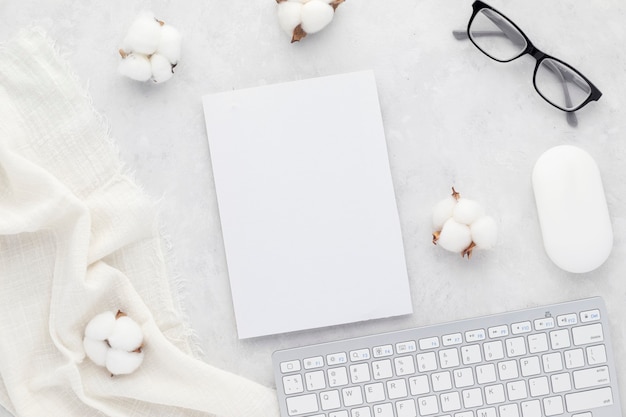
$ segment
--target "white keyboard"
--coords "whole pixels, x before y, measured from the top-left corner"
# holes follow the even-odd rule
[[[451,417],[618,417],[622,416],[606,311],[603,300],[597,297],[587,299],[431,326],[277,351],[272,355],[281,417],[415,417],[420,416]]]

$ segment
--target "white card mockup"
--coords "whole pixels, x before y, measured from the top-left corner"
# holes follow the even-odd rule
[[[413,313],[401,233],[374,75],[371,70],[207,95],[202,97],[229,275],[239,338],[246,338]]]

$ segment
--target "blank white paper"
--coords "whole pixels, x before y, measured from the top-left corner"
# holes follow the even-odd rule
[[[240,339],[413,313],[401,233],[377,92],[373,72],[365,71],[207,95],[202,97],[238,334]]]

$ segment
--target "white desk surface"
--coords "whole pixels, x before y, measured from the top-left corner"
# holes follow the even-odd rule
[[[506,65],[490,60],[467,41],[455,41],[450,31],[465,27],[471,13],[471,1],[410,0],[378,1],[348,0],[338,8],[334,21],[323,31],[293,45],[278,26],[275,0],[184,1],[82,1],[4,0],[0,5],[0,42],[8,39],[20,28],[34,24],[45,27],[90,93],[95,108],[106,117],[124,160],[148,193],[162,200],[162,221],[177,261],[175,267],[183,281],[184,306],[208,362],[272,387],[271,354],[275,349],[434,323],[596,295],[604,296],[609,310],[623,401],[626,405],[626,287],[626,48],[626,8],[621,0],[596,0],[580,2],[530,0],[522,2],[494,0],[490,3],[513,19],[539,48],[572,64],[589,77],[605,95],[579,112],[579,127],[569,127],[563,114],[545,103],[532,88],[533,59],[528,56]],[[409,316],[241,341],[237,339],[201,102],[202,94],[367,69],[375,71],[401,223],[415,314]],[[599,270],[581,275],[566,273],[552,264],[543,250],[530,179],[533,164],[542,152],[558,144],[576,144],[593,155],[601,169],[615,237],[612,255]],[[173,79],[162,85],[139,84],[117,75],[118,48],[126,30],[138,12],[147,8],[183,32],[183,57]],[[431,244],[430,208],[454,186],[464,195],[479,201],[498,222],[500,233],[496,250],[478,253],[469,261]]]

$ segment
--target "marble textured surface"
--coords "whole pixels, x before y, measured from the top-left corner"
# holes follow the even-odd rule
[[[602,99],[579,112],[579,127],[569,127],[563,114],[543,101],[532,88],[533,59],[527,56],[506,65],[489,60],[467,41],[455,41],[450,31],[464,27],[471,13],[471,1],[408,0],[378,1],[348,0],[338,8],[334,22],[322,32],[293,45],[277,25],[275,0],[152,1],[4,0],[0,3],[0,42],[8,39],[22,27],[36,25],[45,28],[92,97],[94,106],[106,119],[123,158],[147,193],[160,200],[163,229],[168,238],[189,323],[195,331],[205,361],[272,387],[271,354],[274,350],[303,344],[410,327],[597,295],[604,296],[609,311],[623,399],[626,403],[626,286],[626,141],[626,50],[626,7],[621,0],[593,0],[585,2],[492,0],[491,4],[515,20],[539,48],[576,66],[604,92]],[[403,236],[415,314],[408,316],[248,340],[237,339],[201,102],[203,94],[366,69],[375,70]],[[615,237],[613,252],[605,264],[591,273],[577,275],[561,271],[545,256],[529,177],[534,163],[544,150],[560,144],[574,144],[588,151],[597,160],[604,182]],[[162,85],[140,84],[123,78],[116,73],[120,41],[135,15],[146,8],[184,33],[183,58],[173,79]],[[470,261],[431,245],[431,206],[449,193],[452,184],[464,195],[480,201],[499,224],[499,241],[495,250],[476,253]],[[328,102],[329,111],[341,111]]]

